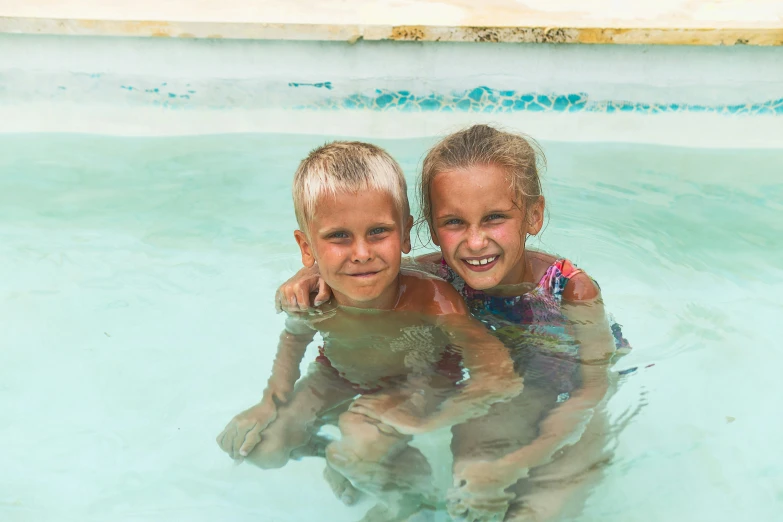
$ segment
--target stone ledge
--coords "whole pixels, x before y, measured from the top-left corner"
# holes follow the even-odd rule
[[[5,0],[0,7],[0,33],[105,36],[345,41],[372,40],[465,42],[631,44],[783,46],[783,3],[775,0],[755,0],[751,1],[721,0],[708,1],[670,0],[655,5],[621,6],[610,0],[529,0],[524,3],[510,0],[486,0],[480,3],[466,0],[443,0],[436,2],[425,0],[349,0],[315,3],[305,0],[223,0],[174,0],[166,2],[138,0],[131,5],[124,1],[75,0],[68,2],[53,0]]]

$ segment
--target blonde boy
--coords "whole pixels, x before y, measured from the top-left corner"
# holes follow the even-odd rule
[[[418,451],[408,445],[412,434],[458,423],[486,412],[491,404],[517,394],[522,387],[504,347],[469,318],[463,300],[448,283],[419,272],[401,269],[401,255],[410,251],[410,232],[412,225],[404,176],[398,164],[381,148],[362,142],[334,142],[314,150],[299,166],[293,182],[293,198],[299,228],[294,233],[305,266],[318,265],[322,279],[332,288],[333,299],[321,316],[288,317],[268,384],[260,403],[234,417],[217,441],[233,459],[245,458],[263,468],[279,468],[295,455],[309,454],[314,432],[330,412],[338,412],[342,440],[327,445],[325,453],[330,466],[349,478],[354,485],[381,498],[378,508],[401,516],[431,497],[428,462]],[[293,386],[299,377],[299,362],[317,330],[323,338],[323,347],[307,375]],[[456,391],[454,384],[463,378],[462,368],[469,369],[471,378]],[[439,389],[445,393],[422,395],[421,380],[426,380],[428,390]]]

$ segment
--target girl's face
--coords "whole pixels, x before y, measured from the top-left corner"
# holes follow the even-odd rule
[[[474,289],[485,290],[503,284],[516,284],[524,282],[525,272],[525,239],[527,234],[534,235],[540,231],[543,220],[544,201],[542,196],[527,209],[516,200],[507,175],[503,169],[493,164],[441,172],[434,176],[430,190],[432,214],[432,239],[440,248],[446,263]]]

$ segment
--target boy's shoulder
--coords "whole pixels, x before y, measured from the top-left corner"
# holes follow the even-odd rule
[[[446,281],[427,272],[408,267],[403,267],[400,272],[401,293],[400,300],[396,308],[398,310],[412,311],[435,316],[453,314],[467,315],[468,311],[464,301],[457,291]]]

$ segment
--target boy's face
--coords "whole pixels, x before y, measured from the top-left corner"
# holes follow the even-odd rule
[[[402,223],[391,195],[384,191],[368,190],[357,193],[339,193],[334,197],[326,195],[318,199],[315,215],[309,224],[308,235],[297,229],[295,236],[301,250],[303,264],[308,267],[317,262],[321,276],[330,287],[337,302],[343,305],[365,308],[390,309],[395,306],[398,295],[397,279],[400,271],[401,254],[410,252],[410,232],[412,225],[412,217],[408,215]]]

